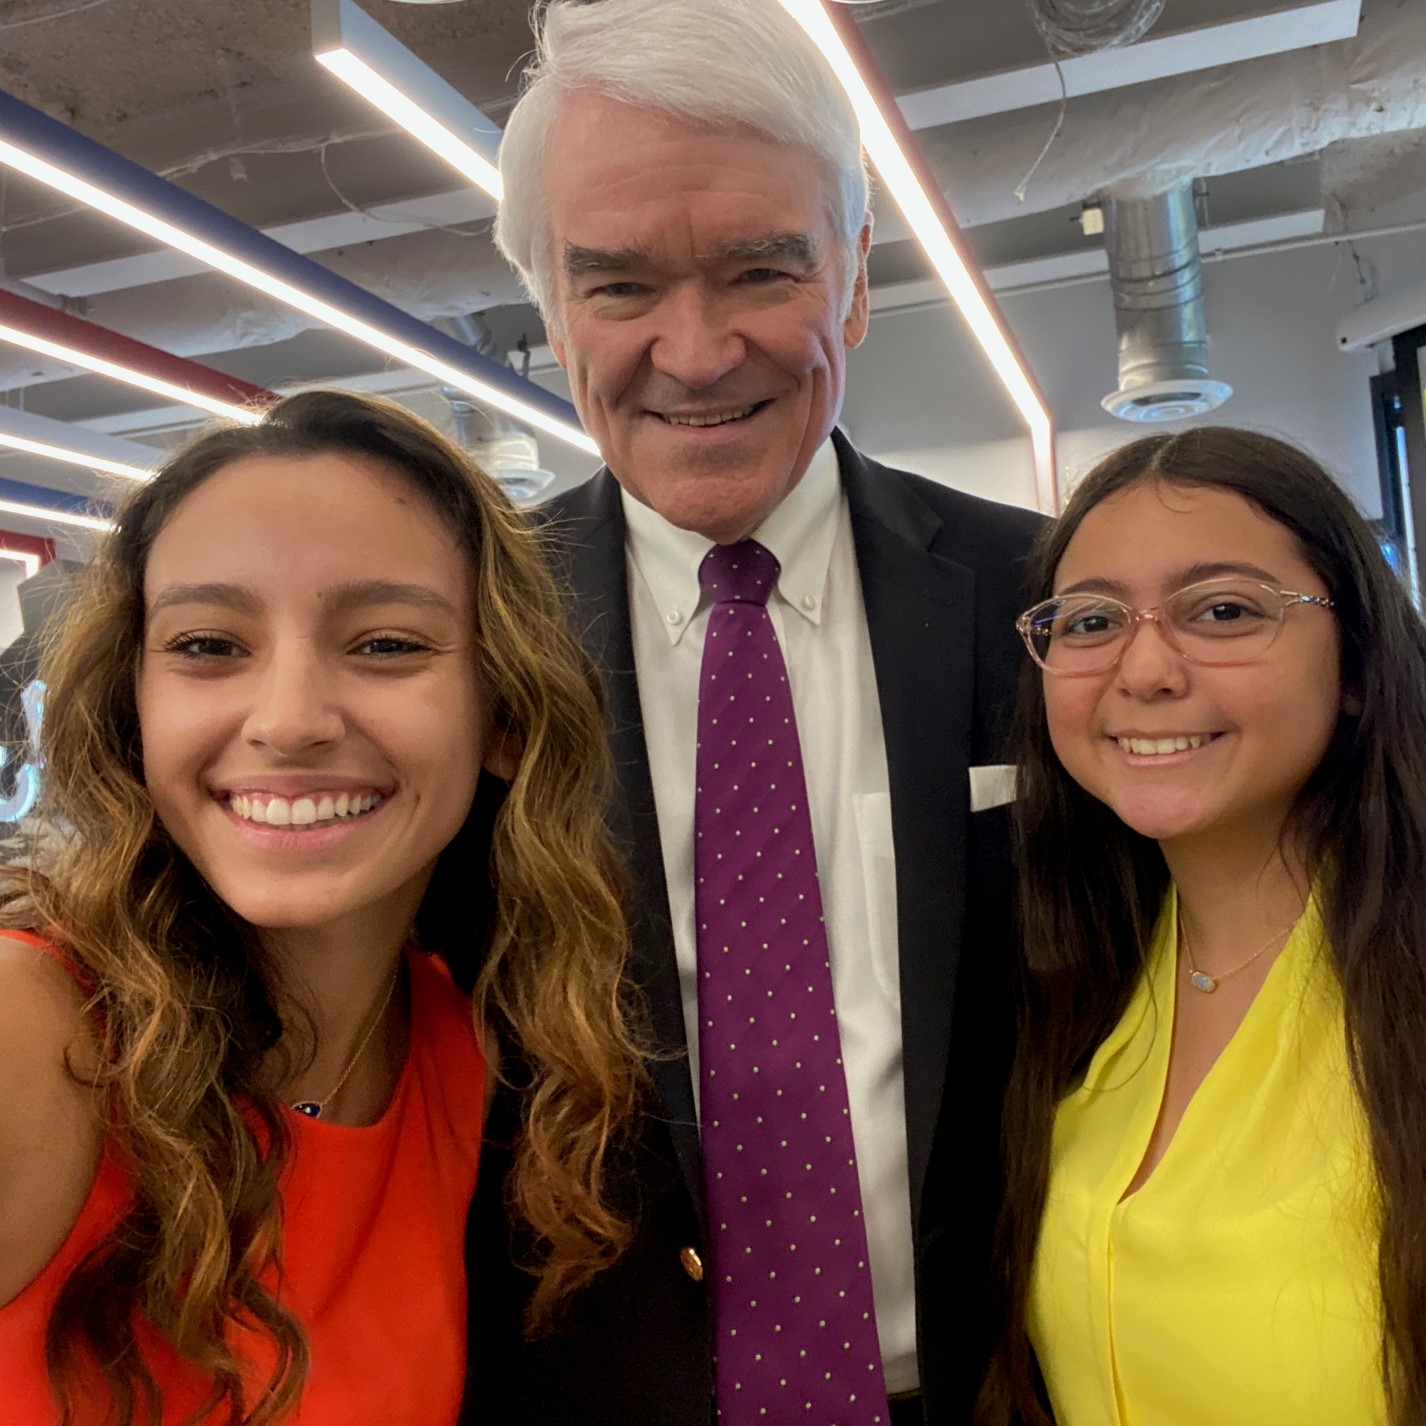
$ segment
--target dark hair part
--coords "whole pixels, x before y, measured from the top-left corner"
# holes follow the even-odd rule
[[[609,766],[597,676],[572,636],[537,533],[481,470],[429,424],[392,402],[317,390],[276,402],[258,423],[207,430],[131,496],[82,577],[41,667],[47,685],[45,814],[62,832],[50,858],[0,900],[6,923],[59,929],[103,1031],[98,1084],[108,1095],[113,1139],[132,1180],[133,1201],[118,1224],[64,1282],[47,1329],[48,1370],[72,1423],[95,1383],[108,1395],[122,1426],[159,1419],[162,1398],[135,1329],[144,1320],[213,1386],[208,1408],[231,1426],[266,1426],[287,1416],[299,1398],[308,1358],[301,1326],[263,1282],[280,1260],[279,1178],[290,1144],[275,1089],[299,1053],[301,1012],[280,1002],[278,981],[255,933],[210,891],[158,820],[144,782],[136,692],[145,632],[144,572],[153,542],[188,495],[215,473],[249,457],[300,459],[335,453],[376,464],[419,490],[462,549],[470,574],[479,676],[497,726],[522,752],[509,790],[484,774],[464,828],[442,854],[416,921],[423,945],[442,954],[473,995],[473,1012],[521,1065],[522,1121],[510,1183],[512,1216],[532,1250],[531,1330],[546,1326],[569,1297],[623,1250],[631,1230],[608,1196],[607,1163],[624,1138],[644,1081],[641,1058],[624,1001],[622,874],[603,821]],[[256,1391],[227,1341],[232,1329],[255,1330],[275,1348],[273,1373]]]
[[[1344,995],[1348,1057],[1367,1120],[1381,1212],[1379,1279],[1383,1316],[1383,1371],[1391,1422],[1404,1426],[1426,1421],[1426,1038],[1426,900],[1419,892],[1426,879],[1426,630],[1348,496],[1317,462],[1284,441],[1231,427],[1203,427],[1134,440],[1088,473],[1036,549],[1027,604],[1050,596],[1059,563],[1084,517],[1105,500],[1147,480],[1237,493],[1290,532],[1333,599],[1340,632],[1342,686],[1360,701],[1360,713],[1342,713],[1323,759],[1299,796],[1283,834],[1300,846],[1320,896],[1332,961]],[[1140,976],[1170,876],[1157,843],[1134,832],[1072,780],[1057,760],[1048,736],[1041,672],[1026,658],[1013,743],[1022,781],[1015,812],[1024,957],[1017,1058],[1007,1094],[1004,1139],[1008,1183],[995,1243],[1003,1333],[975,1414],[982,1426],[1051,1423],[1026,1327],[1032,1269],[1048,1182],[1051,1139],[1057,1105],[1123,1014]]]

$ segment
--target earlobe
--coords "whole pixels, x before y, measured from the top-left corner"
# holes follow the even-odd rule
[[[1361,696],[1355,690],[1344,690],[1341,701],[1341,711],[1344,715],[1355,718],[1360,717],[1365,709]]]
[[[563,338],[553,330],[547,330],[548,344],[560,367],[567,369],[566,350]]]
[[[520,738],[514,731],[492,728],[488,736],[482,761],[484,769],[502,781],[511,782],[517,774],[523,755],[523,749]]]

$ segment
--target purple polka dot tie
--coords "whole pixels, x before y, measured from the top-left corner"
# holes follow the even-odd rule
[[[774,555],[753,540],[711,549],[700,567],[700,583],[713,599],[701,668],[698,725],[695,861],[699,980],[700,1116],[710,1222],[718,1415],[733,1426],[873,1426],[888,1419],[859,1186],[801,752],[786,667],[766,606],[781,569]]]

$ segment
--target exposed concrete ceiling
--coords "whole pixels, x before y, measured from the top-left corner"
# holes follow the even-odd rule
[[[1022,0],[885,0],[858,13],[864,33],[994,282],[1002,287],[1075,278],[1102,262],[1102,245],[1073,222],[1083,201],[1148,170],[1207,177],[1208,224],[1219,247],[1426,220],[1426,0],[1363,1],[1305,0],[1172,0],[1156,28],[1133,50],[1067,62],[1065,129],[1019,201],[1014,192],[1056,121],[1058,81]],[[316,65],[310,54],[308,0],[6,0],[0,7],[0,87],[428,319],[480,310],[505,342],[542,343],[542,329],[488,240],[490,205]],[[0,169],[0,274],[56,294],[84,316],[261,384],[355,377],[390,389],[402,380],[349,341],[178,258]],[[361,0],[367,12],[498,122],[508,110],[530,42],[529,0],[470,0],[418,5]],[[32,411],[150,440],[187,416],[144,415],[136,393],[0,347],[0,390]],[[926,299],[926,266],[893,212],[881,211],[872,271],[879,308]],[[45,463],[2,457],[0,474],[60,486]]]

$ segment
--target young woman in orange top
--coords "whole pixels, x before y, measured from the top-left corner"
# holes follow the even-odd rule
[[[460,1410],[467,1310],[464,1239],[490,1078],[483,1046],[499,1041],[519,1063],[526,1108],[513,1185],[512,1228],[532,1249],[534,1329],[619,1251],[626,1227],[601,1194],[601,1167],[637,1097],[641,1071],[619,999],[625,936],[601,805],[606,753],[596,685],[565,624],[534,536],[487,478],[425,422],[388,403],[317,391],[277,402],[256,426],[213,429],[175,457],[126,504],[81,581],[46,665],[45,804],[54,843],[7,896],[0,961],[0,1414],[10,1426],[207,1425],[451,1426]]]

